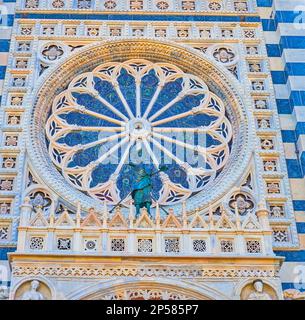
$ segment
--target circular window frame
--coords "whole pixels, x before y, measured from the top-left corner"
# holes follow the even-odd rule
[[[228,108],[230,120],[233,127],[233,143],[230,158],[223,171],[217,178],[213,187],[202,191],[187,200],[187,211],[205,208],[209,203],[218,201],[227,191],[231,189],[247,168],[253,147],[254,135],[254,125],[249,112],[251,101],[242,98],[243,87],[224,67],[218,65],[210,58],[187,46],[167,41],[140,39],[125,39],[104,41],[97,44],[89,45],[77,51],[68,57],[63,59],[44,73],[40,79],[33,94],[32,108],[27,112],[27,135],[26,144],[29,158],[35,170],[43,181],[51,190],[65,201],[75,206],[79,201],[85,210],[91,207],[102,208],[102,203],[86,195],[69,184],[55,167],[50,159],[45,138],[45,125],[52,102],[56,95],[63,91],[72,79],[79,74],[90,71],[102,63],[115,61],[120,62],[131,59],[141,58],[156,62],[165,62],[174,64],[186,72],[195,74],[203,79],[213,93],[219,97]],[[180,212],[181,203],[174,206]]]

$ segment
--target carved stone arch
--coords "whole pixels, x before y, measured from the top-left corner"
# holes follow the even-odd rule
[[[36,184],[29,187],[24,190],[24,197],[29,196],[29,194],[34,192],[37,191],[42,191],[49,194],[48,195],[55,201],[56,200],[56,196],[52,193],[52,191],[47,188],[46,187],[45,185],[41,184]]]
[[[48,194],[52,202],[56,205],[58,198],[58,196],[49,188],[47,186],[40,178],[35,171],[30,163],[27,160],[26,168],[27,166],[27,173],[32,175],[32,176],[35,181],[36,182],[31,184],[27,186],[26,185],[22,193],[22,199],[29,196],[31,193],[41,191]]]
[[[118,279],[120,280],[109,281],[97,284],[75,292],[66,297],[68,300],[107,300],[111,299],[128,300],[130,296],[133,297],[137,297],[145,299],[145,297],[141,297],[143,294],[147,296],[155,297],[159,295],[160,299],[164,293],[168,299],[168,295],[172,294],[172,300],[175,295],[178,301],[180,299],[203,300],[229,300],[230,298],[222,293],[203,284],[198,285],[194,283],[190,284],[183,281],[167,279],[134,280]]]
[[[248,164],[254,143],[254,121],[250,111],[252,102],[243,99],[243,88],[226,68],[215,64],[213,60],[208,57],[203,57],[198,51],[187,46],[168,41],[163,41],[148,39],[124,39],[122,40],[108,40],[82,48],[68,57],[64,58],[57,64],[51,67],[41,77],[37,85],[37,90],[33,96],[35,100],[32,101],[33,109],[29,110],[26,116],[30,126],[27,137],[27,147],[30,158],[36,171],[47,185],[66,202],[73,203],[80,201],[85,209],[99,206],[96,200],[73,188],[54,167],[49,158],[48,151],[45,144],[44,126],[48,115],[47,111],[54,96],[66,87],[74,77],[82,73],[92,70],[102,62],[118,62],[141,57],[154,62],[172,63],[180,67],[183,71],[194,74],[203,79],[209,87],[213,88],[213,92],[224,102],[230,114],[230,121],[235,122],[233,133],[234,137],[232,148],[234,156],[230,157],[224,171],[219,174],[215,183],[215,188],[209,188],[207,192],[195,194],[187,204],[187,210],[193,210],[197,208],[204,209],[207,203],[221,199],[234,185]],[[177,211],[181,209],[181,205],[177,205]],[[224,175],[226,178],[224,184]]]

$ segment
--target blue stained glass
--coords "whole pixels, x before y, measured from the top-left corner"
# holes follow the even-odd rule
[[[96,127],[109,126],[113,126],[113,123],[111,123],[102,119],[100,119],[90,115],[80,113],[80,112],[71,111],[71,112],[60,114],[59,117],[63,119],[70,125],[75,125],[87,127],[92,126]]]
[[[115,89],[111,83],[96,77],[94,79],[95,84],[94,87],[100,94],[102,98],[103,98],[118,110],[126,116],[128,115],[124,106]]]
[[[152,194],[154,199],[158,199],[160,195],[160,191],[163,185],[163,184],[161,180],[159,175],[154,175],[152,178],[152,183],[153,187],[152,190]]]
[[[182,84],[183,80],[184,79],[180,78],[174,81],[166,83],[160,93],[149,115],[150,117],[154,114],[160,109],[176,98],[178,94],[182,91]]]
[[[206,137],[206,147],[217,146],[221,144],[222,143],[218,140],[213,138],[211,135],[207,134]]]
[[[99,154],[99,146],[94,146],[96,147],[89,148],[85,150],[79,152],[74,155],[72,159],[69,163],[68,166],[69,168],[73,168],[78,166],[81,167],[85,167],[90,163],[98,158]]]
[[[117,185],[120,191],[120,196],[121,198],[125,198],[132,190],[132,185],[134,181],[133,179],[134,177],[132,174],[131,167],[127,165],[124,165],[121,171],[117,181]]]
[[[173,127],[190,128],[194,128],[202,126],[208,126],[214,121],[218,118],[205,114],[201,114],[189,115],[186,117],[180,119],[176,119],[159,125],[161,127]],[[166,115],[162,114],[162,119],[167,118],[174,116],[178,113],[182,113],[180,111],[176,111],[176,106],[171,107],[168,111],[167,109]],[[157,121],[159,120],[155,120],[153,121]]]
[[[133,173],[133,171],[129,165],[124,165],[121,171],[117,181],[117,185],[120,191],[120,197],[123,198],[127,196],[132,190],[132,185],[133,185],[135,181],[135,177]],[[152,194],[154,199],[158,199],[159,197],[159,193],[162,187],[162,183],[158,174],[154,174],[152,177]],[[142,164],[142,165],[148,173],[152,173],[156,172],[156,169],[153,164]]]
[[[202,126],[208,126],[212,123],[211,122],[217,119],[218,118],[214,117],[204,114],[199,114],[195,115],[192,115],[188,116],[188,119],[187,123],[181,119],[180,121],[176,120],[177,126],[179,126],[183,125],[183,127],[188,128],[194,128]]]
[[[181,184],[183,187],[188,188],[189,186],[189,185],[187,181],[187,175],[186,173],[178,164],[174,163],[172,165],[168,166],[167,174],[171,177],[171,181],[177,184]]]
[[[91,176],[92,178],[92,180],[90,184],[90,188],[92,188],[96,186],[100,183],[102,183],[107,182],[110,178],[110,177],[115,171],[117,166],[113,164],[109,164],[105,166],[103,163],[101,163],[94,169]]]
[[[99,132],[91,132],[81,131],[77,131],[75,132],[71,132],[67,134],[59,139],[58,138],[58,142],[62,144],[66,144],[69,146],[75,146],[80,144],[83,145],[88,143],[93,142],[98,140]]]
[[[134,115],[135,113],[136,115],[136,94],[135,96],[136,89],[135,78],[131,75],[124,69],[123,68],[120,74],[117,79],[122,93],[128,104]]]
[[[148,74],[143,77],[141,83],[141,107],[142,113],[143,115],[145,111],[150,102],[154,95],[158,87],[159,82],[159,78],[156,75],[154,70],[151,70]]]
[[[77,99],[77,103],[82,106],[84,106],[89,110],[112,118],[122,120],[108,108],[101,102],[99,100],[92,96],[88,94],[73,93],[73,97]]]
[[[178,102],[176,103],[156,118],[153,120],[155,121],[169,117],[179,114],[181,114],[191,110],[192,108],[200,106],[201,101],[202,101],[204,97],[203,93],[199,95],[188,95],[184,97]],[[186,120],[185,118],[184,122],[188,122],[188,117]]]

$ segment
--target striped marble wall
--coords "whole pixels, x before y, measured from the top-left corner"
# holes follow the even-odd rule
[[[11,32],[14,20],[15,8],[16,0],[2,0],[0,3],[0,103],[1,105],[2,90],[5,77],[6,69],[10,47]],[[16,249],[13,247],[6,247],[0,249],[0,285],[9,285],[9,265],[7,259],[7,253]]]
[[[10,43],[11,34],[11,30],[13,25],[15,8],[15,4],[16,0],[2,0],[0,3],[0,98],[2,91],[3,83],[5,76],[6,66],[7,62]]]
[[[305,280],[305,183],[304,179],[305,169],[305,0],[257,0],[257,3],[262,21],[270,63],[277,102],[278,112],[280,116],[282,136],[285,148],[286,158],[290,183],[292,191],[294,207],[300,242],[300,249],[295,251],[282,251],[276,253],[286,258],[282,271],[283,289],[295,288],[295,281]],[[305,291],[305,285],[296,287],[301,291]]]
[[[265,37],[277,102],[278,112],[280,116],[282,136],[285,148],[287,166],[293,197],[293,201],[300,241],[300,248],[292,251],[278,251],[277,254],[286,257],[282,270],[283,289],[295,288],[296,274],[303,270],[303,280],[305,284],[305,183],[304,179],[305,171],[305,0],[256,0],[263,27]],[[10,43],[11,28],[14,20],[15,0],[1,0],[0,5],[1,12],[0,29],[0,100],[1,98],[3,82],[5,77],[6,67]],[[7,252],[15,250],[15,248],[3,247],[0,251],[0,265],[8,265],[7,258]],[[297,287],[301,291],[305,291],[305,287]]]

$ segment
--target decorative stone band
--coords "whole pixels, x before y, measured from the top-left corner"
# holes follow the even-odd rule
[[[123,277],[123,278],[134,277],[156,277],[194,279],[223,278],[227,279],[234,278],[278,278],[281,258],[255,258],[251,259],[247,258],[211,258],[207,259],[193,258],[179,258],[171,257],[167,259],[163,257],[163,263],[159,264],[153,261],[155,258],[145,257],[121,257],[93,258],[89,264],[90,257],[85,258],[76,256],[64,257],[60,255],[44,256],[36,257],[38,256],[11,254],[10,257],[13,261],[12,266],[12,273],[13,277],[39,276],[59,278],[70,278],[81,277],[99,279]],[[156,256],[155,260],[159,260]]]

